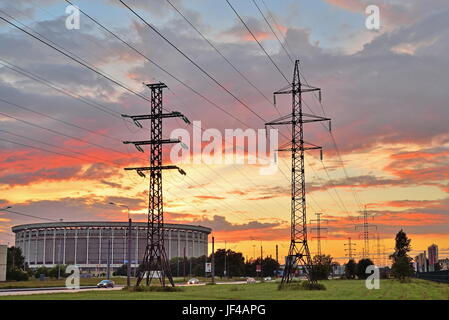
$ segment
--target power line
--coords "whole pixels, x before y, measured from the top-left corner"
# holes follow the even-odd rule
[[[57,91],[76,100],[83,102],[85,104],[114,117],[121,119],[120,113],[111,110],[105,106],[100,104],[96,102],[92,102],[79,95],[68,90],[57,87],[55,84],[37,75],[25,70],[22,68],[7,61],[0,59],[0,64],[7,68],[20,74],[28,78],[40,83]]]
[[[48,218],[40,217],[32,215],[19,212],[11,210],[5,209],[7,210],[1,210],[3,211],[19,215],[24,216],[25,216],[37,219],[49,221],[58,222],[59,220],[52,219]]]
[[[265,121],[260,115],[234,94],[222,84],[211,75],[202,67],[186,54],[181,50],[166,37],[157,29],[149,23],[140,15],[134,10],[124,2],[121,0],[117,0],[121,3],[137,17],[146,25],[151,29],[163,39],[178,52],[183,56],[204,74],[216,84],[230,95],[254,115],[262,121],[265,122]]]
[[[112,140],[118,141],[122,141],[118,139],[117,138],[88,129],[81,126],[70,123],[61,119],[56,118],[48,115],[17,104],[0,98],[0,101],[16,107],[20,109],[28,111],[41,116],[55,121],[60,122],[68,126],[70,126],[78,129],[83,130],[92,134],[97,135],[108,138]]]
[[[269,8],[264,0],[262,0],[262,2],[267,11],[268,14],[271,19],[274,23],[276,28],[283,39],[286,45],[289,49],[291,51],[292,51],[290,46],[288,42],[286,37],[283,34],[279,27],[277,27],[281,24],[279,24],[271,13]]]
[[[26,124],[37,128],[51,132],[58,135],[64,136],[68,138],[74,139],[78,141],[86,143],[99,148],[111,151],[122,154],[126,156],[130,156],[127,154],[118,150],[100,145],[77,137],[60,132],[59,131],[44,127],[45,126],[38,125],[22,119],[20,119],[16,117],[8,115],[4,113],[0,112],[0,115],[7,117]]]
[[[133,94],[149,102],[152,102],[148,98],[124,85],[101,72],[95,69],[95,68],[58,48],[50,43],[38,37],[22,28],[16,24],[8,20],[1,16],[0,19],[4,21],[10,25],[25,33],[35,39],[53,49],[74,61],[80,64],[104,78],[110,81]]]
[[[275,32],[270,23],[267,19],[264,14],[255,0],[252,0],[252,1],[258,10],[269,27],[273,34],[276,38],[281,46],[292,63],[294,64],[294,60],[289,53],[284,45]]]
[[[80,12],[96,24],[105,31],[110,34],[115,38],[142,57],[176,81],[181,84],[204,100],[223,112],[238,122],[246,126],[246,124],[226,110],[224,107],[220,106],[192,87],[185,82],[181,80],[150,58],[142,53],[134,47],[120,37],[115,33],[106,27],[97,20],[89,15],[84,11],[80,9]],[[67,0],[64,1],[71,3]]]
[[[340,163],[346,177],[349,181],[349,177],[347,173],[335,139],[333,134],[329,129],[329,133],[331,137],[339,158]],[[288,53],[287,49],[283,45],[272,28],[270,24],[260,9],[255,0],[252,0],[253,2],[259,10],[262,15],[269,26],[271,30],[278,40],[282,46],[291,60],[291,56]],[[313,96],[317,99],[321,107],[324,117],[326,114],[324,108],[321,101],[321,96],[317,97],[315,92],[313,92]],[[279,25],[275,19],[271,14],[266,2],[263,0],[262,1],[269,15],[276,25]],[[361,204],[356,193],[355,193],[353,188],[351,188],[353,195],[357,205],[362,208]],[[303,73],[299,70],[300,75],[301,75],[308,86],[309,84]],[[288,45],[287,38],[283,37],[282,32],[278,29],[279,32],[283,38],[285,43]],[[314,114],[310,107],[309,107],[305,101],[303,101],[306,105],[312,114]],[[322,123],[323,127],[325,128],[324,124]],[[228,0],[225,1],[229,3]]]
[[[275,108],[279,115],[280,115],[280,113],[278,109],[266,95],[251,81],[240,71],[238,69],[217,47],[196,27],[191,22],[170,0],[166,0],[173,8],[198,34],[217,52],[235,71],[251,86],[261,95],[267,100],[267,102]]]
[[[282,71],[265,49],[251,30],[240,15],[228,0],[226,0],[226,1],[230,7],[234,12],[239,19],[257,43],[261,49],[269,59],[271,62],[279,72],[286,81],[286,82],[290,84],[290,82]]]
[[[110,163],[114,163],[110,161],[105,159],[94,156],[86,155],[80,152],[72,150],[67,148],[54,145],[40,140],[28,137],[18,134],[5,130],[0,129],[0,132],[6,133],[17,137],[46,145],[52,147],[60,149],[66,151],[78,154],[82,156],[84,156],[94,158],[103,162]]]
[[[27,33],[26,30],[25,32]],[[64,54],[63,51],[62,53]],[[32,34],[31,36],[33,36]],[[36,38],[36,37],[35,36],[35,38]],[[41,40],[41,42],[42,42],[42,41]],[[72,58],[72,60],[73,60],[73,59]]]

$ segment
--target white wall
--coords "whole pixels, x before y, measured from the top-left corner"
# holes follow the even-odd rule
[[[0,282],[2,281],[6,281],[6,276],[7,258],[7,245],[0,245]]]

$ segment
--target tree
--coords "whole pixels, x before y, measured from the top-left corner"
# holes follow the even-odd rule
[[[240,252],[236,252],[232,250],[219,249],[215,251],[215,258],[214,256],[215,264],[215,276],[224,276],[225,258],[226,260],[226,274],[228,277],[233,276],[240,276],[244,275],[245,271],[245,264],[243,254]]]
[[[394,263],[395,262],[397,258],[407,256],[409,255],[407,254],[411,249],[411,239],[408,238],[405,232],[404,232],[402,228],[396,235],[395,240],[395,251],[391,256],[390,254],[390,259],[392,259]]]
[[[355,279],[356,273],[356,271],[357,265],[353,259],[351,259],[346,263],[345,268],[345,275],[347,279]]]
[[[24,265],[25,259],[22,254],[22,251],[20,247],[11,247],[7,249],[7,271],[11,271],[15,269],[16,268],[20,270],[24,270]]]
[[[262,276],[266,277],[269,276],[271,276],[270,277],[275,275],[275,271],[279,269],[279,264],[276,260],[269,257],[268,257],[262,260]]]
[[[392,269],[392,275],[399,280],[403,280],[407,277],[411,276],[413,273],[412,258],[407,254],[411,249],[411,239],[408,238],[405,232],[401,229],[396,235],[395,240],[395,252],[389,257],[393,260]]]
[[[52,278],[58,278],[58,275],[62,277],[64,277],[66,268],[68,266],[64,265],[55,265],[54,267],[50,268],[48,272],[48,276]]]
[[[9,281],[13,280],[20,281],[25,281],[29,279],[29,276],[27,272],[25,272],[26,267],[25,264],[25,259],[23,255],[22,256],[22,251],[20,247],[11,247],[7,249],[7,262],[6,279]]]
[[[312,278],[318,280],[327,280],[332,271],[332,257],[329,255],[316,255],[313,259],[313,267],[311,273]]]
[[[114,271],[116,272],[113,272],[113,276],[127,276],[127,264],[124,264],[119,267],[119,268]]]
[[[398,257],[395,262],[392,266],[392,268],[391,272],[394,277],[402,281],[409,277],[413,275],[413,269],[411,265],[411,261],[410,258],[406,256],[401,256],[403,257]]]
[[[48,278],[50,269],[46,267],[42,266],[34,270],[34,275],[36,279],[40,278],[40,276],[41,274]]]
[[[356,270],[357,277],[360,279],[365,279],[370,275],[366,273],[367,266],[374,265],[374,263],[369,258],[365,258],[360,260],[357,265]]]

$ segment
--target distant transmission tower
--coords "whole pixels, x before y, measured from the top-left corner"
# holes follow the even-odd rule
[[[150,171],[149,200],[147,242],[144,256],[142,260],[143,270],[139,270],[136,286],[139,286],[143,278],[146,277],[146,284],[150,285],[152,278],[158,278],[162,286],[166,286],[165,277],[173,287],[174,285],[166,253],[164,239],[164,222],[163,205],[162,182],[162,171],[168,169],[177,169],[182,175],[186,174],[183,170],[174,165],[163,166],[162,155],[162,145],[169,143],[180,143],[181,141],[177,139],[162,139],[162,119],[166,118],[181,117],[186,123],[190,123],[185,116],[178,112],[162,113],[163,107],[163,89],[168,87],[162,83],[146,84],[151,91],[151,114],[131,116],[127,115],[121,115],[124,117],[131,118],[138,127],[142,128],[139,120],[150,120],[150,140],[136,141],[124,141],[125,144],[133,144],[139,151],[144,152],[141,145],[150,145],[150,167],[126,168],[124,170],[135,170],[140,176],[145,177],[144,171]]]
[[[315,213],[315,214],[317,218],[310,221],[312,223],[316,222],[316,227],[311,227],[312,231],[316,231],[316,236],[312,237],[312,239],[317,239],[317,255],[322,255],[321,244],[321,239],[327,238],[321,235],[321,230],[327,230],[327,228],[325,228],[321,227],[321,223],[323,222],[327,223],[327,220],[325,220],[321,219],[321,217],[322,213]]]
[[[291,240],[285,268],[283,274],[282,283],[287,283],[292,280],[298,266],[304,266],[306,275],[310,281],[315,281],[311,276],[311,268],[313,267],[307,240],[306,194],[305,191],[305,174],[304,151],[309,150],[316,149],[320,150],[322,156],[322,151],[321,147],[311,144],[305,142],[303,126],[306,123],[324,121],[330,121],[330,119],[314,115],[303,113],[302,104],[302,93],[317,91],[321,94],[321,89],[307,85],[301,83],[299,68],[299,60],[295,60],[293,79],[293,83],[286,88],[273,93],[275,98],[280,94],[291,94],[292,98],[292,113],[265,124],[268,126],[281,125],[291,125],[291,147],[287,149],[282,149],[278,151],[291,151],[292,170],[291,193]],[[306,148],[305,144],[310,145]]]
[[[369,229],[374,227],[377,231],[377,226],[373,225],[370,225],[368,219],[368,213],[365,205],[365,210],[364,210],[362,218],[363,218],[363,222],[361,226],[356,226],[356,229],[361,228],[363,229],[361,235],[363,239],[364,243],[363,251],[362,254],[362,258],[367,259],[370,257],[370,246],[369,242],[370,238]]]
[[[357,245],[351,241],[351,237],[348,237],[348,243],[343,244],[348,247],[343,250],[346,252],[347,252],[347,257],[350,259],[348,260],[354,259],[354,254],[356,250],[357,252],[356,248],[353,248],[353,246]]]

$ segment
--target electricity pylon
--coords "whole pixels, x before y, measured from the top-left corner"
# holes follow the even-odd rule
[[[348,252],[347,257],[350,259],[348,260],[354,259],[354,255],[353,254],[356,250],[357,249],[352,247],[356,245],[356,244],[351,241],[351,237],[348,237],[348,243],[343,244],[348,247],[344,249],[345,253],[346,251]]]
[[[283,276],[282,283],[289,283],[293,278],[298,265],[303,266],[307,277],[310,281],[314,281],[310,272],[313,266],[307,239],[306,193],[305,186],[305,173],[304,152],[307,150],[319,149],[322,157],[322,147],[304,142],[304,134],[303,125],[307,123],[323,121],[329,121],[331,119],[304,113],[302,106],[302,93],[318,91],[321,98],[321,89],[307,85],[301,83],[299,68],[299,60],[296,60],[294,68],[293,81],[287,88],[274,92],[274,96],[284,94],[291,94],[292,98],[292,113],[265,124],[266,126],[283,125],[291,125],[291,147],[287,149],[282,149],[278,151],[291,151],[292,172],[291,185],[291,241]]]
[[[321,235],[321,230],[327,230],[328,228],[321,227],[321,224],[322,222],[326,223],[329,221],[321,219],[321,217],[322,213],[315,213],[315,214],[317,218],[310,221],[311,223],[315,222],[316,223],[316,227],[311,227],[312,231],[316,231],[316,233],[317,235],[312,237],[312,239],[317,239],[317,255],[321,256],[322,255],[321,244],[321,239],[327,238]]]
[[[136,285],[139,286],[143,278],[146,277],[146,286],[150,285],[153,278],[158,278],[162,286],[166,285],[165,279],[167,278],[170,284],[174,287],[174,284],[165,248],[164,235],[164,222],[163,205],[162,182],[162,170],[176,169],[183,175],[187,174],[182,169],[174,165],[163,166],[162,151],[163,144],[172,143],[180,143],[181,141],[177,139],[162,139],[162,119],[166,118],[181,117],[186,123],[190,123],[185,116],[178,112],[162,113],[163,107],[163,89],[168,87],[162,83],[146,84],[151,91],[151,114],[131,116],[127,115],[121,115],[124,117],[131,118],[138,127],[142,128],[140,120],[150,120],[150,140],[134,141],[124,141],[123,144],[133,144],[140,152],[144,152],[141,146],[146,145],[150,146],[150,167],[125,168],[125,170],[135,170],[140,176],[145,177],[144,171],[150,172],[147,242],[144,256],[142,260],[143,270],[139,270]]]
[[[377,231],[377,226],[375,225],[370,225],[368,219],[368,213],[365,205],[365,209],[363,213],[363,222],[361,226],[356,226],[356,230],[361,227],[363,230],[361,234],[362,237],[364,242],[364,246],[362,254],[362,258],[366,259],[369,258],[370,254],[370,250],[369,237],[370,239],[369,230],[371,228],[375,228]]]

